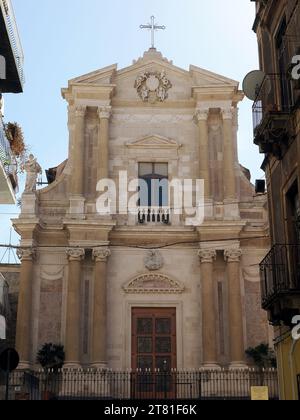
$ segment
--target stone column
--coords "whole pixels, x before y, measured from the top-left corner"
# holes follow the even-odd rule
[[[205,182],[205,199],[211,199],[210,170],[209,147],[208,127],[208,123],[209,109],[198,109],[195,114],[194,119],[199,129],[199,165],[200,169],[199,174],[199,179],[203,179]]]
[[[98,140],[98,148],[97,171],[97,183],[102,179],[107,179],[109,175],[109,121],[111,114],[111,107],[107,106],[108,107],[102,107],[98,108],[99,121]]]
[[[235,171],[235,151],[233,135],[233,107],[228,109],[222,109],[223,123],[223,168],[224,190],[224,196],[225,200],[235,200],[237,197],[237,189]]]
[[[243,325],[242,294],[241,296],[240,267],[240,260],[243,252],[239,249],[229,249],[225,251],[225,260],[227,263],[228,289],[228,293],[229,299],[228,303],[229,313],[229,330],[230,352],[230,358],[231,362],[230,365],[232,369],[246,367],[245,358],[244,336]]]
[[[85,155],[84,151],[85,135],[85,122],[86,106],[80,106],[75,108],[75,141],[73,147],[72,154],[72,172],[71,176],[72,182],[71,191],[72,195],[79,196],[83,196],[84,182],[84,163]]]
[[[216,251],[214,250],[204,249],[199,251],[198,255],[199,255],[201,266],[201,279],[202,301],[202,336],[203,358],[203,366],[208,369],[215,369],[219,368],[217,361],[217,349],[216,326],[216,315],[217,313],[215,305],[215,286],[213,274],[213,264],[216,259]]]
[[[66,326],[65,345],[66,359],[65,364],[67,368],[76,368],[80,367],[81,352],[80,343],[80,334],[81,308],[80,304],[81,290],[81,263],[85,255],[85,250],[80,248],[71,248],[66,251],[69,259],[68,287],[67,285],[67,309]]]
[[[20,280],[18,302],[17,324],[16,333],[16,349],[20,356],[20,360],[19,369],[29,369],[31,362],[32,339],[31,335],[32,323],[32,294],[33,272],[33,265],[35,254],[35,250],[32,248],[18,250],[18,256],[21,261],[21,265]]]
[[[111,254],[110,249],[103,247],[93,249],[93,257],[95,261],[94,276],[94,291],[93,295],[94,299],[93,305],[92,340],[91,365],[96,368],[103,368],[107,367],[107,261]]]

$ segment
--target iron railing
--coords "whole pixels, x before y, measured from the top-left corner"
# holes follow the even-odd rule
[[[166,224],[166,225],[170,224],[170,222],[171,212],[169,207],[140,207],[138,210],[138,220],[139,224]]]
[[[24,55],[17,26],[15,17],[12,5],[10,0],[0,0],[0,5],[5,23],[7,32],[10,42],[11,46],[14,56],[15,62],[21,84],[23,85],[25,80],[24,73]]]
[[[300,245],[289,245],[286,244],[282,245],[275,245],[260,265],[261,281],[263,306],[266,309],[274,299],[280,295],[296,293],[300,293]]]
[[[257,92],[257,96],[252,108],[253,114],[253,126],[255,134],[262,124],[266,117],[281,117],[287,114],[290,114],[294,106],[293,87],[292,85],[293,81],[283,74],[269,74],[265,76],[262,84]]]
[[[270,399],[278,399],[279,393],[278,388],[277,371],[273,369],[260,370],[248,369],[245,370],[229,370],[177,372],[119,372],[90,370],[84,371],[67,370],[54,373],[17,371],[11,374],[9,382],[9,399],[42,400],[48,399],[59,400],[126,400],[130,399],[137,400],[169,399],[174,400],[250,400],[252,386],[268,386]],[[0,400],[5,394],[4,379],[0,387]]]

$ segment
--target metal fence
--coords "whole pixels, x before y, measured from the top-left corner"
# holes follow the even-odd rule
[[[170,372],[114,372],[110,371],[82,370],[75,371],[67,370],[54,373],[17,371],[11,374],[9,382],[9,400],[15,400],[143,400],[157,399],[180,400],[249,400],[251,395],[251,387],[258,386],[268,386],[270,399],[278,399],[279,393],[278,388],[277,373],[276,369],[256,370],[246,370],[224,370],[206,371],[202,370],[185,372],[174,371]],[[4,377],[0,389],[0,399],[4,399],[5,395]]]

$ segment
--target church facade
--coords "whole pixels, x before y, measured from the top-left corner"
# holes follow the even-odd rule
[[[271,340],[267,319],[260,307],[259,264],[269,247],[266,197],[255,195],[248,171],[239,164],[237,150],[238,104],[244,98],[237,82],[194,66],[187,71],[176,67],[153,48],[129,67],[120,70],[114,65],[70,81],[62,94],[68,105],[69,158],[55,170],[51,184],[46,189],[26,191],[23,196],[21,216],[12,222],[21,237],[20,251],[21,267],[16,342],[23,368],[35,365],[37,351],[45,342],[61,343],[65,346],[67,367],[108,367],[114,369],[181,369],[231,367],[242,367],[247,364],[245,349]],[[199,223],[187,223],[187,215],[177,212],[169,197],[159,192],[157,202],[148,197],[139,197],[137,214],[119,212],[101,215],[97,204],[100,194],[98,181],[105,179],[115,181],[120,196],[120,172],[126,172],[129,182],[139,178],[148,183],[153,180],[204,180],[204,220]]]

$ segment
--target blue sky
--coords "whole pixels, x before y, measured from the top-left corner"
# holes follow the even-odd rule
[[[150,46],[150,33],[139,30],[139,25],[148,23],[151,15],[155,15],[159,24],[166,25],[167,31],[156,33],[156,46],[161,52],[176,65],[187,69],[192,64],[240,81],[250,71],[258,68],[256,36],[251,30],[254,19],[254,4],[248,0],[108,0],[13,0],[15,12],[25,56],[25,71],[26,81],[24,95],[5,95],[5,121],[18,121],[23,128],[26,141],[44,169],[57,165],[66,158],[68,147],[67,118],[66,104],[61,97],[60,89],[66,86],[69,79],[117,62],[120,68],[130,65],[133,59],[140,57]],[[241,163],[251,170],[253,179],[262,177],[263,173],[259,170],[262,159],[252,141],[252,131],[251,102],[246,99],[240,107],[239,153]],[[9,241],[10,219],[17,216],[18,209],[13,206],[1,206],[0,238],[1,244]],[[19,239],[14,233],[13,238],[15,244]]]

